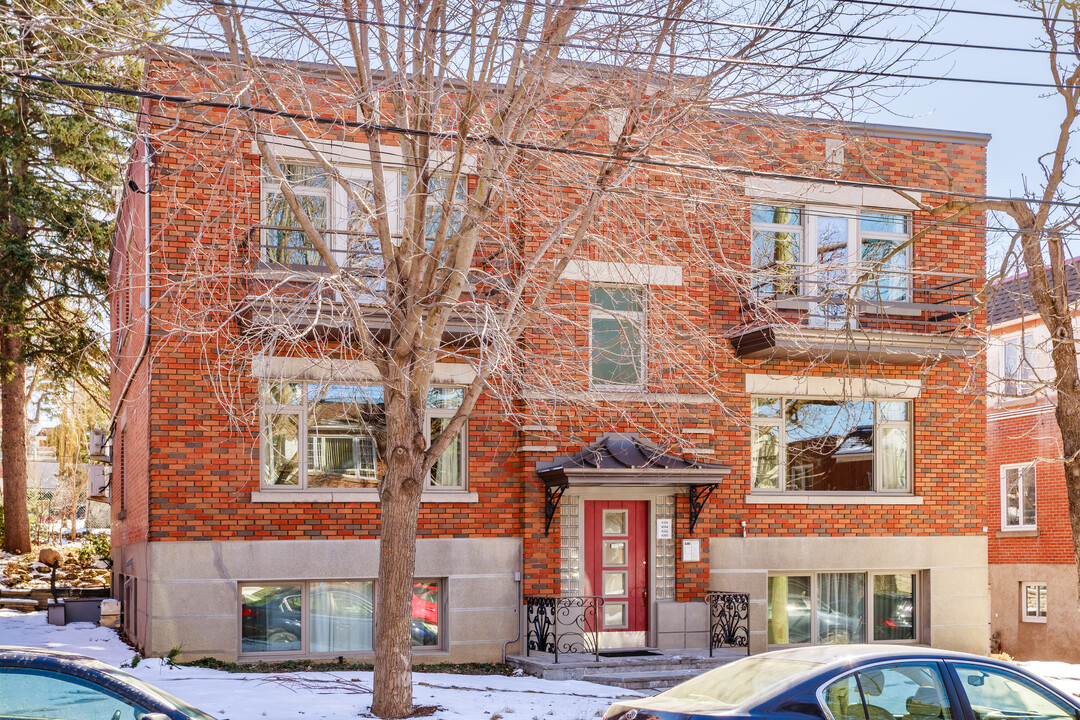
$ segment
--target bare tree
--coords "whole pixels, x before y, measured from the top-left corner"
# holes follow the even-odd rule
[[[796,147],[809,127],[777,113],[837,114],[882,87],[873,71],[901,67],[912,59],[858,44],[858,34],[897,22],[894,10],[776,0],[752,4],[651,0],[597,6],[580,2],[279,2],[261,7],[205,0],[170,16],[174,36],[199,51],[163,45],[151,49],[142,130],[159,149],[187,159],[205,182],[194,191],[174,178],[155,187],[189,230],[190,251],[169,279],[159,313],[160,331],[201,341],[220,398],[242,428],[259,415],[239,371],[254,356],[332,357],[366,362],[383,393],[384,427],[373,437],[379,458],[380,544],[373,713],[400,718],[412,713],[410,608],[421,492],[479,403],[516,424],[587,428],[592,418],[640,429],[675,448],[686,442],[680,426],[698,419],[678,399],[696,394],[722,399],[728,380],[711,359],[731,350],[709,321],[707,301],[661,287],[651,293],[647,335],[639,298],[606,291],[590,299],[562,281],[587,276],[588,261],[631,267],[681,266],[698,278],[745,290],[754,282],[747,257],[725,258],[714,244],[746,210],[738,202],[745,173],[774,162],[785,172],[828,174],[825,161],[762,156],[763,146]],[[434,429],[424,419],[439,362],[469,368],[464,388]],[[610,320],[607,345],[589,347],[590,306]],[[298,459],[270,452],[270,464],[288,477]],[[834,71],[856,61],[867,75]],[[928,28],[934,19],[908,15]],[[612,393],[633,403],[608,403]]]

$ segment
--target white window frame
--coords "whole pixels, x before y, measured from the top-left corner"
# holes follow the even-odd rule
[[[1002,383],[1001,390],[1003,395],[1010,396],[1020,396],[1025,395],[1029,392],[1036,378],[1030,355],[1032,350],[1025,341],[1030,335],[1021,333],[1002,337],[1000,361],[1000,376]],[[1009,356],[1010,350],[1014,351],[1017,355],[1015,368],[1010,369]]]
[[[614,311],[600,308],[589,302],[589,339],[588,348],[590,388],[598,390],[631,391],[644,389],[648,385],[647,370],[649,361],[648,354],[648,306],[649,294],[647,286],[638,284],[600,283],[590,283],[589,292],[594,288],[627,289],[640,291],[641,303],[641,310],[636,312],[632,311]],[[593,323],[595,318],[628,319],[639,332],[639,353],[638,382],[625,384],[605,382],[597,379],[593,373],[593,358],[594,338]]]
[[[308,412],[306,384],[320,384],[319,382],[297,379],[265,379],[260,382],[259,402],[260,432],[259,474],[259,490],[274,493],[364,493],[369,492],[375,488],[312,488],[307,487],[308,461]],[[271,446],[270,427],[267,419],[268,415],[295,415],[298,419],[298,442],[303,462],[299,463],[297,474],[297,484],[293,486],[269,484],[266,477],[267,463]],[[469,462],[468,453],[468,421],[459,430],[461,441],[461,484],[453,486],[434,485],[429,474],[425,479],[424,493],[462,493],[468,491]],[[292,383],[301,384],[302,404],[277,404],[266,402],[268,385],[279,383]],[[424,430],[426,438],[430,446],[430,420],[435,417],[451,417],[457,412],[456,408],[429,408],[425,412]],[[374,386],[378,383],[364,382],[335,382],[335,384],[363,387]],[[461,387],[446,384],[433,385],[431,389]],[[376,456],[377,468],[379,460]]]
[[[1038,526],[1038,495],[1037,464],[1033,462],[1000,465],[999,469],[1000,477],[1000,503],[1001,529],[1006,532],[1011,531],[1036,530]],[[1030,467],[1035,491],[1035,522],[1030,524],[1023,523],[1024,511],[1024,496],[1022,480],[1018,495],[1019,501],[1018,514],[1019,524],[1008,524],[1007,491],[1007,473],[1011,470],[1016,470],[1022,473]]]
[[[786,490],[787,470],[787,453],[785,409],[788,400],[810,400],[837,401],[836,397],[816,396],[792,396],[755,394],[751,398],[751,402],[756,399],[775,398],[780,401],[780,418],[750,416],[751,433],[750,474],[750,489],[754,494],[768,494],[815,495],[843,497],[852,494],[861,495],[867,492],[882,495],[911,496],[914,492],[914,409],[912,401],[895,398],[847,398],[852,401],[874,402],[874,428],[873,490],[850,493],[845,491]],[[907,460],[907,489],[882,489],[882,463],[879,459],[879,453],[882,448],[883,430],[889,427],[906,428],[908,445]],[[778,427],[778,488],[757,487],[756,465],[753,461],[753,433],[755,427]],[[901,402],[906,405],[908,421],[885,421],[881,419],[880,403]]]
[[[345,189],[331,177],[327,177],[327,188],[316,188],[295,184],[290,186],[296,195],[327,198],[327,214],[325,239],[331,252],[342,254],[347,250],[346,237],[340,233],[348,230],[349,198]],[[401,203],[399,196],[399,172],[388,169],[383,171],[386,179],[387,210],[392,237],[400,237]],[[268,170],[260,167],[260,222],[268,225],[267,208],[267,193],[281,194],[280,184],[268,174]],[[344,179],[357,183],[373,182],[373,173],[369,167],[345,166],[336,167]],[[279,166],[291,165],[310,167],[319,167],[311,161],[286,158],[278,158]],[[266,261],[265,242],[260,238],[260,260]]]
[[[1046,623],[1048,611],[1047,590],[1047,582],[1026,581],[1021,583],[1020,606],[1021,621],[1031,623]],[[1035,590],[1036,594],[1036,615],[1029,614],[1027,608],[1027,596],[1029,588]],[[1046,611],[1040,616],[1038,608],[1043,605],[1046,605]]]
[[[828,266],[842,269],[844,289],[850,289],[865,268],[862,259],[862,243],[866,239],[894,240],[898,242],[909,242],[912,219],[910,213],[861,207],[841,208],[826,206],[808,205],[803,208],[803,223],[805,228],[803,260],[809,267],[808,278],[803,278],[803,294],[817,295],[815,272],[818,267],[818,222],[823,218],[845,220],[847,252],[844,264]],[[864,215],[877,214],[903,216],[909,233],[889,233],[885,232],[865,233],[861,230],[861,220]],[[911,249],[909,245],[903,250],[904,264],[901,272],[909,273],[911,266]],[[911,276],[907,274],[903,300],[889,302],[911,303]],[[864,300],[860,287],[855,293],[855,300],[877,304],[877,301]],[[878,270],[879,274],[888,274],[887,270]]]
[[[753,242],[753,236],[757,233],[790,233],[798,236],[799,256],[795,263],[804,263],[807,256],[806,244],[807,240],[807,208],[797,205],[775,201],[759,202],[754,201],[751,208],[751,232],[750,241]],[[752,221],[754,206],[789,209],[799,212],[800,221],[799,225],[792,225]],[[796,265],[791,268],[792,272],[791,282],[794,286],[796,294],[801,294],[803,290],[802,285],[805,281],[804,273],[805,269]],[[783,283],[784,279],[778,274],[776,279],[770,281],[773,285]],[[752,267],[752,272],[757,272],[767,269],[763,268]],[[767,296],[769,293],[761,293]],[[756,292],[752,286],[752,291]]]

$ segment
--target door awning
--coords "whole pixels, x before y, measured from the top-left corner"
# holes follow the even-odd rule
[[[691,532],[706,501],[723,477],[731,472],[731,466],[707,463],[665,452],[635,435],[608,434],[577,454],[537,465],[537,474],[545,485],[545,535],[549,531],[551,523],[564,491],[569,487],[631,487],[688,486],[691,503]]]

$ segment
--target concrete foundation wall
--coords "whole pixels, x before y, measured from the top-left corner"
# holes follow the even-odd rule
[[[379,544],[377,540],[236,541],[230,542],[161,542],[147,544],[150,577],[139,585],[148,588],[147,602],[139,602],[139,612],[146,615],[145,631],[138,640],[150,655],[161,655],[180,645],[183,660],[209,656],[235,661],[239,653],[239,584],[250,582],[375,579],[378,571]],[[504,642],[516,637],[520,588],[513,575],[521,568],[521,542],[513,538],[461,539],[418,539],[416,578],[445,578],[442,623],[442,648],[438,650],[417,649],[416,661],[451,662],[500,661]]]
[[[1080,663],[1080,611],[1077,606],[1077,570],[1073,564],[991,564],[989,572],[991,597],[991,631],[1000,633],[998,640],[1003,651],[1020,660],[1041,660]],[[1047,584],[1047,605],[1046,622],[1024,622],[1021,615],[1021,584],[1026,582],[1041,582]]]
[[[988,627],[990,604],[988,593],[987,546],[986,536],[886,537],[790,537],[710,538],[710,589],[750,593],[750,633],[751,653],[767,650],[767,579],[770,573],[785,573],[833,571],[911,571],[920,573],[922,589],[917,590],[918,640],[938,648],[985,654],[989,643]]]

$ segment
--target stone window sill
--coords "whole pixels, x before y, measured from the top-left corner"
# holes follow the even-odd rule
[[[311,491],[268,490],[255,491],[251,493],[251,503],[294,503],[298,502],[311,503],[379,503],[378,491],[374,489],[364,489],[361,490]],[[422,493],[421,503],[478,503],[478,496],[476,492],[453,491],[427,491]]]
[[[923,505],[923,497],[914,495],[894,495],[874,493],[828,494],[800,493],[789,493],[785,492],[771,493],[756,492],[748,494],[743,499],[748,504],[811,505]]]
[[[1039,537],[1039,530],[1036,528],[1023,528],[1021,529],[1002,529],[996,533],[996,538],[1022,538]]]

